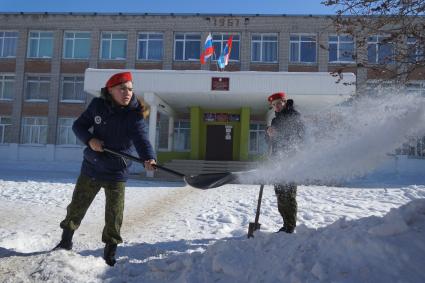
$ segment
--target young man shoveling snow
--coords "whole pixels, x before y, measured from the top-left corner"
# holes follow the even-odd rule
[[[154,151],[148,139],[144,122],[144,118],[147,114],[147,110],[142,101],[137,99],[133,92],[132,76],[130,72],[122,72],[114,75],[106,82],[106,86],[101,90],[101,97],[93,99],[89,106],[73,124],[73,130],[76,135],[87,147],[84,151],[84,159],[82,164],[81,171],[74,190],[71,203],[67,206],[67,215],[60,225],[63,230],[62,239],[55,249],[62,249],[71,250],[73,245],[72,240],[74,232],[79,226],[86,212],[99,190],[104,187],[106,200],[105,209],[105,224],[102,235],[102,240],[105,244],[104,257],[107,264],[112,266],[116,263],[115,256],[117,245],[122,242],[120,231],[123,218],[125,185],[128,177],[129,161],[106,152],[102,149],[107,148],[126,153],[130,153],[131,144],[135,146],[137,153],[144,162],[145,169],[153,170],[156,163]],[[93,127],[93,132],[88,130]]]

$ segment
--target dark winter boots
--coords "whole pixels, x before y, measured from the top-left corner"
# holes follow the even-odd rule
[[[280,228],[277,232],[277,233],[282,232],[289,233],[293,233],[295,229],[296,228],[286,227],[288,226],[284,226]]]
[[[71,250],[73,245],[72,238],[74,233],[75,232],[67,229],[63,229],[62,237],[60,242],[53,250],[63,249],[67,250]]]
[[[116,262],[115,256],[117,247],[117,244],[106,244],[104,250],[104,257],[103,257],[106,263],[111,266],[114,266]]]

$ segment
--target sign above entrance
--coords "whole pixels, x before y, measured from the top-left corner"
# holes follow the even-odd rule
[[[229,90],[229,86],[230,80],[228,77],[212,77],[211,86],[211,90],[222,91],[227,91]]]
[[[240,120],[240,116],[239,114],[219,113],[204,113],[204,121],[207,122],[239,122]]]

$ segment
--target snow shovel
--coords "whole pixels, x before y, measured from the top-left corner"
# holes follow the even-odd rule
[[[188,176],[184,174],[179,172],[157,164],[155,167],[159,169],[174,175],[180,177],[189,185],[195,188],[202,189],[208,189],[218,187],[229,183],[236,180],[238,177],[238,172],[234,173],[230,172],[216,173],[193,175]],[[144,164],[143,160],[131,155],[124,153],[115,151],[107,148],[102,148],[107,152],[127,159],[132,160],[139,163]]]
[[[248,238],[254,237],[254,231],[259,230],[261,225],[259,222],[260,209],[261,207],[262,197],[264,185],[261,185],[260,187],[258,199],[256,214],[255,218],[255,222],[251,222],[249,223],[248,232]]]

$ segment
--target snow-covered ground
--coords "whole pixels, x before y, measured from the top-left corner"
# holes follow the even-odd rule
[[[395,182],[385,187],[367,186],[346,187],[300,186],[298,196],[298,226],[295,234],[273,233],[282,225],[272,187],[265,186],[260,219],[261,230],[256,232],[254,238],[246,239],[248,223],[254,220],[259,186],[249,185],[229,185],[209,190],[197,190],[180,183],[130,180],[126,192],[126,204],[122,235],[125,241],[118,249],[118,264],[112,268],[105,264],[102,258],[101,233],[104,221],[104,195],[100,192],[75,235],[74,251],[49,251],[60,239],[59,223],[63,218],[73,190],[77,170],[31,167],[29,163],[22,169],[2,163],[0,177],[0,282],[266,282],[425,282],[425,185],[398,186]]]

